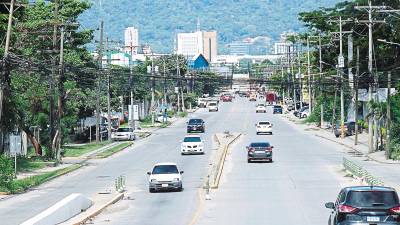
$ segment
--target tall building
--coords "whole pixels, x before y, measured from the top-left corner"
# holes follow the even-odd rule
[[[130,54],[132,50],[133,54],[137,54],[137,50],[139,45],[139,34],[138,29],[137,29],[133,27],[129,27],[125,29],[124,36],[124,48],[125,52]]]
[[[215,31],[205,32],[207,31],[197,31],[190,33],[178,33],[177,38],[177,53],[188,57],[192,57],[198,54],[202,54],[209,62],[216,60],[217,52],[217,32]]]
[[[250,44],[248,42],[238,41],[234,41],[228,45],[230,55],[249,55],[250,53]]]
[[[281,34],[280,41],[275,43],[274,44],[274,54],[279,55],[284,55],[286,54],[295,52],[297,49],[295,45],[290,41],[288,39],[289,36],[295,36],[296,34],[297,33],[290,32],[286,32]]]
[[[208,61],[211,62],[216,61],[217,55],[217,47],[218,49],[217,42],[217,32],[215,31],[209,31],[211,32],[204,31],[203,34],[203,54]]]

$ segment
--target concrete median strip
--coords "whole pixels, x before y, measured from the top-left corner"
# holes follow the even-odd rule
[[[58,224],[63,222],[75,216],[83,211],[87,209],[92,205],[92,201],[81,194],[77,193],[73,193],[68,196],[55,204],[41,213],[30,219],[22,223],[21,225],[49,225]]]
[[[110,200],[104,204],[94,208],[91,210],[89,210],[76,218],[74,218],[66,224],[73,225],[81,225],[91,220],[98,215],[108,207],[116,203],[122,199],[124,198],[124,193],[119,193],[116,195]]]
[[[219,186],[220,181],[222,174],[225,162],[226,156],[231,144],[233,144],[241,135],[241,133],[237,133],[235,134],[216,134],[216,138],[219,145],[218,152],[215,157],[213,165],[209,173],[206,186],[207,186],[213,189],[217,189]],[[227,140],[221,140],[221,138],[225,138]]]

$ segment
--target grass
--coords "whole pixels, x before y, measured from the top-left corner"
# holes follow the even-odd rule
[[[50,166],[54,165],[54,161],[47,161],[40,157],[30,158],[20,157],[22,158],[17,158],[17,172],[32,172],[32,171],[44,168],[48,166]]]
[[[11,190],[7,189],[3,187],[0,187],[0,191],[8,193],[14,193],[12,194],[20,193],[24,192],[30,188],[40,185],[46,182],[63,175],[73,171],[83,166],[79,164],[75,164],[68,167],[49,172],[44,173],[39,175],[29,177],[17,180],[12,181]]]
[[[134,143],[132,142],[123,142],[111,148],[97,154],[97,158],[106,158],[116,153],[121,151],[130,146]]]
[[[64,157],[77,157],[89,152],[93,151],[106,145],[112,142],[108,141],[105,141],[98,144],[94,143],[87,144],[76,146],[64,146],[63,151],[64,149]]]

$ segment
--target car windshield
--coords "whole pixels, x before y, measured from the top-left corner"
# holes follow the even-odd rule
[[[258,104],[258,107],[264,107],[266,105],[262,104]]]
[[[274,109],[281,109],[283,107],[279,106],[274,106]]]
[[[189,122],[189,124],[198,124],[202,123],[202,120],[200,119],[190,119]]]
[[[380,206],[389,207],[398,205],[399,203],[398,197],[396,193],[392,191],[350,191],[346,199],[346,204],[357,207],[363,207]]]
[[[218,104],[214,103],[209,103],[209,106],[216,106]]]
[[[258,143],[251,143],[250,146],[251,147],[257,148],[262,147],[268,147],[271,145],[267,142],[260,142]]]
[[[259,122],[259,125],[270,125],[270,122]]]
[[[132,128],[118,128],[117,132],[132,132]]]
[[[176,166],[174,165],[158,165],[160,166],[155,166],[153,169],[152,174],[173,174],[178,173],[178,170]]]
[[[184,142],[201,142],[201,138],[199,137],[185,137],[183,141]]]

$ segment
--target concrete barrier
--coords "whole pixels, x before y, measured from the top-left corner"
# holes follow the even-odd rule
[[[21,225],[52,225],[60,223],[65,221],[73,217],[78,214],[87,209],[92,205],[92,201],[81,194],[77,193],[73,193],[68,196],[34,217],[22,223]]]

